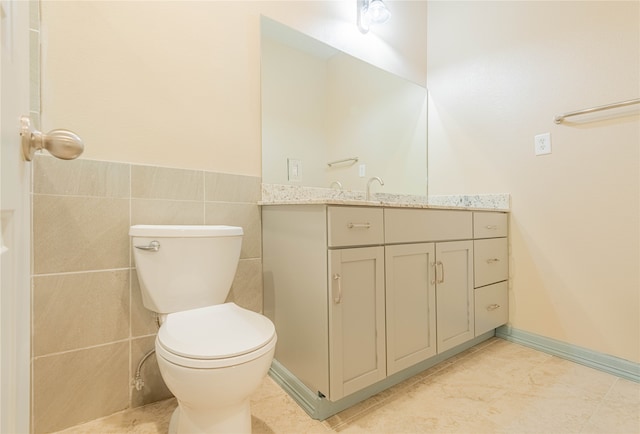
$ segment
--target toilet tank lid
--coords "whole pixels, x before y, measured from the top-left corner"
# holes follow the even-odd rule
[[[242,227],[219,225],[135,225],[130,227],[129,236],[150,237],[214,237],[243,236],[243,231]]]

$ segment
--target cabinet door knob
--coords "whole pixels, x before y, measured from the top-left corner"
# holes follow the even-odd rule
[[[491,230],[495,230],[497,229],[497,225],[486,225],[486,229]]]
[[[486,307],[487,312],[488,311],[493,311],[500,308],[501,306],[498,304],[491,304]]]
[[[487,264],[490,264],[495,263],[500,261],[500,259],[498,258],[490,258],[486,260]]]
[[[337,297],[334,297],[334,301],[337,305],[341,303],[342,293],[341,279],[341,275],[337,273],[333,275],[333,279],[337,281],[338,292]]]

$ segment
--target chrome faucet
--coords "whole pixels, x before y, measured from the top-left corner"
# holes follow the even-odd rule
[[[338,190],[342,191],[343,190],[343,186],[341,182],[336,180],[330,184],[330,188],[333,188],[334,185],[336,185],[338,189]]]
[[[378,181],[382,187],[383,185],[384,187],[384,182],[381,178],[376,176],[377,177],[373,177],[368,180],[366,190],[366,201],[370,201],[371,194],[370,191],[371,185],[373,181]]]

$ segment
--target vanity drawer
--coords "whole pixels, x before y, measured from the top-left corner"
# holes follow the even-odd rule
[[[508,217],[506,213],[492,212],[474,212],[473,215],[474,238],[478,239],[487,238],[506,237],[508,233]]]
[[[475,335],[477,336],[493,329],[507,323],[508,319],[508,286],[506,281],[475,289]]]
[[[508,280],[508,245],[507,238],[492,238],[494,239],[474,240],[474,269],[475,287],[479,287],[504,280]]]
[[[368,245],[380,245],[384,243],[383,224],[383,208],[352,207],[332,207],[328,207],[328,247],[335,247]]]
[[[404,243],[468,239],[472,239],[472,213],[468,211],[459,211],[388,208],[384,210],[385,222],[385,243]]]

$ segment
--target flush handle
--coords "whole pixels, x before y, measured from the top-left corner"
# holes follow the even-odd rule
[[[158,252],[160,248],[160,244],[158,241],[154,240],[155,241],[151,241],[147,246],[141,245],[143,246],[135,245],[134,247],[141,250],[147,251]]]

